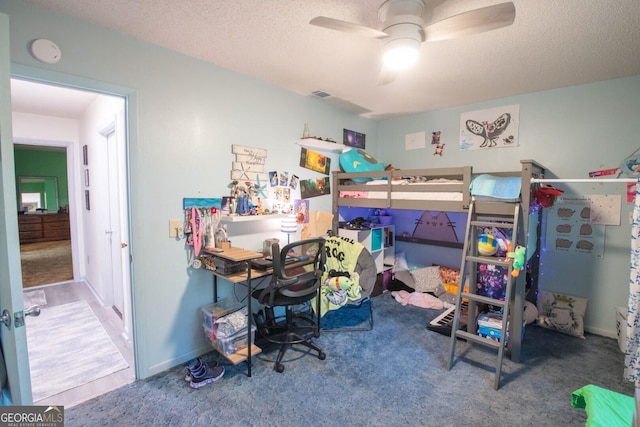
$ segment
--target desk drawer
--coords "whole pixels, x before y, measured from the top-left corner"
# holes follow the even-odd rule
[[[42,231],[38,230],[39,231],[20,231],[19,234],[19,238],[21,242],[28,242],[35,239],[39,239],[42,238]]]
[[[41,232],[42,230],[42,225],[40,222],[34,223],[30,222],[28,223],[20,223],[19,228],[20,232],[27,232],[36,231]]]
[[[24,224],[31,223],[35,223],[39,224],[42,222],[41,217],[41,215],[35,214],[20,214],[18,217],[18,221],[21,227]]]
[[[56,238],[61,240],[70,238],[70,232],[68,228],[61,228],[59,229],[45,229],[43,234],[45,238]]]
[[[69,229],[69,223],[66,221],[62,221],[58,222],[46,222],[42,225],[44,229],[45,232],[52,230],[58,230],[62,229],[64,230]]]

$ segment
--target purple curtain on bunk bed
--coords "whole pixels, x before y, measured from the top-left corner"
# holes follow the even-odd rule
[[[633,214],[631,237],[631,252],[629,294],[627,320],[626,350],[625,355],[624,377],[626,380],[634,382],[636,387],[640,387],[640,349],[639,345],[640,341],[640,177],[636,186],[635,204]]]

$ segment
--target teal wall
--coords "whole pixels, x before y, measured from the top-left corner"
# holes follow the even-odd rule
[[[472,164],[477,172],[519,168],[519,159],[534,158],[559,177],[581,177],[591,170],[615,166],[636,147],[632,132],[640,114],[640,76],[531,94],[464,107],[375,122],[329,106],[314,98],[301,96],[138,40],[21,2],[0,0],[0,10],[10,16],[12,72],[18,75],[127,95],[130,124],[130,188],[136,352],[138,359],[138,375],[143,378],[183,362],[207,350],[202,334],[200,307],[212,301],[211,275],[190,269],[184,245],[167,237],[167,220],[182,217],[181,205],[182,197],[217,197],[227,194],[232,156],[230,144],[237,144],[267,148],[269,169],[291,171],[303,175],[309,173],[297,167],[299,151],[292,143],[301,135],[304,123],[309,123],[311,134],[340,140],[343,127],[367,134],[367,149],[382,161],[400,168],[412,168]],[[596,260],[572,255],[544,257],[542,287],[590,297],[586,325],[605,334],[615,330],[613,306],[626,304],[629,260],[629,226],[625,216],[629,208],[624,205],[622,226],[607,226],[605,258]],[[511,104],[520,104],[520,148],[462,152],[457,148],[460,112]],[[411,132],[442,130],[445,156],[434,158],[430,148],[404,152],[404,135]],[[62,59],[56,66],[39,63],[26,52],[30,41],[41,36],[53,40],[62,48]],[[311,199],[311,210],[331,210],[330,196]],[[575,188],[576,193],[599,194],[613,190],[596,186]],[[220,291],[231,293],[227,286]]]
[[[143,378],[189,360],[210,349],[203,336],[201,307],[212,300],[212,279],[210,274],[188,268],[189,256],[184,244],[168,237],[168,220],[183,218],[182,201],[183,197],[218,197],[229,194],[232,143],[268,149],[266,168],[270,170],[285,170],[304,178],[317,178],[319,174],[298,167],[300,150],[294,143],[302,134],[305,122],[313,135],[341,141],[343,127],[367,134],[367,143],[375,148],[378,123],[329,106],[317,98],[298,95],[189,57],[22,2],[0,0],[0,11],[9,15],[12,74],[123,95],[128,97],[131,233],[133,303],[138,376]],[[30,56],[27,49],[30,41],[42,37],[54,40],[62,49],[62,60],[56,65],[42,64]],[[311,198],[310,210],[331,211],[331,196]],[[222,297],[232,293],[231,286],[219,286]],[[263,247],[261,239],[255,243],[257,248]]]
[[[67,166],[66,151],[38,150],[31,148],[21,148],[17,145],[14,150],[14,157],[16,181],[16,193],[19,194],[18,189],[18,177],[53,177],[57,178],[58,207],[63,207],[69,204],[68,193]],[[51,189],[47,189],[47,206],[50,211],[55,211],[55,194]]]

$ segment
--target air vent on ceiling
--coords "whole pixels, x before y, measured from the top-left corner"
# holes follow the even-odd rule
[[[332,95],[323,91],[319,90],[318,90],[311,92],[311,95],[323,99],[332,97]]]

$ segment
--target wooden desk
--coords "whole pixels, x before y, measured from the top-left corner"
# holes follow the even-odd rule
[[[250,266],[250,260],[264,257],[262,253],[238,248],[229,248],[221,252],[207,252],[208,254],[234,262],[245,262],[247,267],[245,271],[226,275],[221,274],[214,270],[206,270],[213,274],[214,281],[213,284],[213,296],[214,302],[217,302],[217,281],[218,277],[222,278],[234,284],[245,284],[247,288],[247,334],[251,334],[252,318],[252,313],[251,304],[252,298],[251,294],[252,290],[251,283],[252,279],[267,276],[273,274],[270,270],[264,271],[253,270]],[[261,350],[253,344],[246,347],[246,358],[248,372],[248,376],[251,377],[251,356]],[[238,363],[243,360],[245,355],[242,351],[239,357],[229,358],[234,364]],[[248,342],[252,341],[250,335],[248,335]]]

